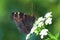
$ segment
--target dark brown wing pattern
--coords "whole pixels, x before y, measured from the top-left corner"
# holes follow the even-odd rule
[[[12,14],[12,18],[15,23],[17,26],[18,30],[26,34],[28,34],[30,31],[32,27],[35,20],[35,17],[30,15],[27,15],[21,12],[13,12]]]

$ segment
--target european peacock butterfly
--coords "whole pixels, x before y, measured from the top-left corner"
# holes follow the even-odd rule
[[[12,19],[15,23],[17,26],[18,30],[26,34],[28,34],[30,31],[32,27],[35,20],[35,17],[32,15],[28,15],[24,13],[20,12],[13,12],[12,15]]]

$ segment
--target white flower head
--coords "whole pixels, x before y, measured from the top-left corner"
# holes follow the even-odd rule
[[[33,33],[37,28],[37,26],[34,27],[34,25],[30,32],[31,33]]]
[[[52,17],[52,14],[51,16],[52,12],[49,12],[43,17],[47,18]]]
[[[35,25],[38,25],[40,23],[37,21],[35,21]]]
[[[40,17],[39,17],[37,21],[39,22],[43,22],[45,19],[46,18]]]
[[[44,24],[45,23],[41,22],[38,24],[38,27],[42,27]]]
[[[41,37],[42,40],[44,37],[45,36],[49,33],[47,33],[48,31],[48,29],[42,29],[40,33]]]
[[[52,18],[47,18],[49,19],[46,19],[45,23],[46,25],[51,24],[52,24]]]
[[[28,40],[28,39],[30,35],[31,34],[27,34],[26,39],[27,40]]]

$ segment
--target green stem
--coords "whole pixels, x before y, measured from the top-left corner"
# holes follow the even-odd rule
[[[49,31],[48,34],[48,35],[51,39],[58,40],[58,38],[50,33]]]

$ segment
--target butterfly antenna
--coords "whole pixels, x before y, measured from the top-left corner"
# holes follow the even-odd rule
[[[32,12],[31,16],[34,16],[33,7],[33,2],[32,4],[32,8],[31,12]]]

